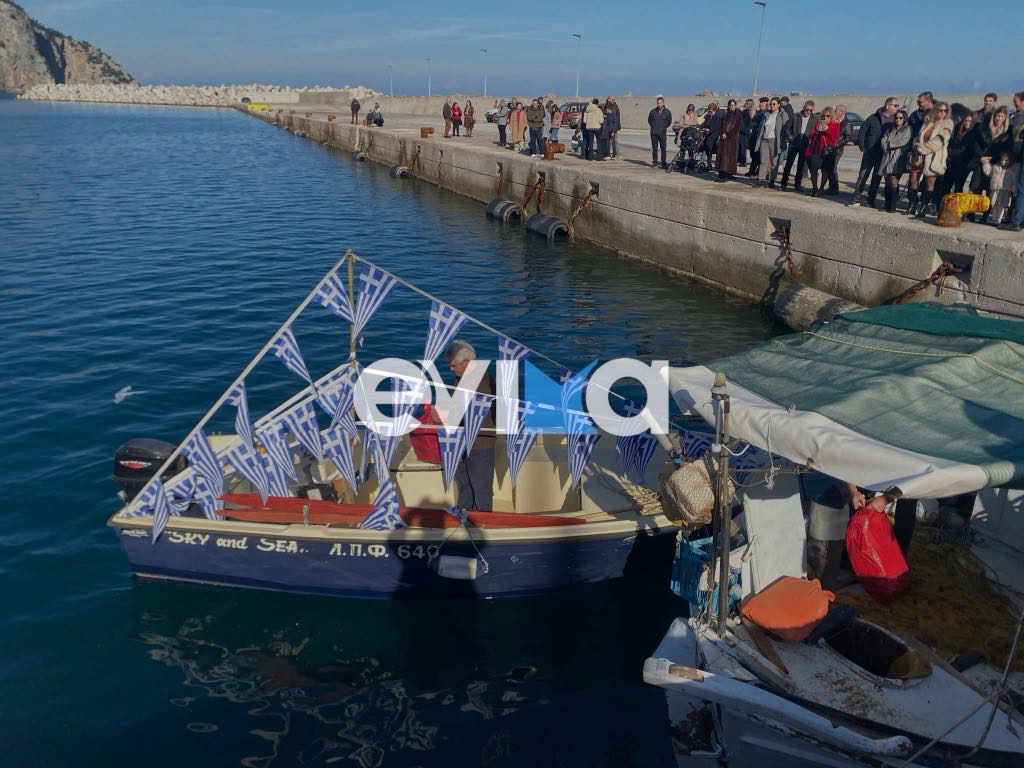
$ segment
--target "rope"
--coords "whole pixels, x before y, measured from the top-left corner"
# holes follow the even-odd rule
[[[873,351],[883,352],[895,355],[948,359],[958,357],[971,359],[980,367],[994,374],[1018,384],[1024,385],[1024,379],[1004,371],[981,360],[971,353],[938,353],[903,351],[837,339],[818,332],[804,331],[806,335],[814,336],[830,342]]]
[[[570,240],[575,240],[575,230],[574,226],[576,219],[586,211],[590,210],[593,206],[593,202],[596,197],[595,193],[591,190],[572,214],[567,221],[567,235]]]
[[[444,538],[434,554],[428,554],[427,566],[440,557],[441,552],[452,536],[461,529],[465,530],[476,555],[481,564],[481,575],[486,575],[489,571],[489,563],[480,551],[474,539],[467,520],[464,516],[460,518],[460,524],[452,529]]]
[[[886,305],[897,305],[902,304],[929,287],[937,285],[940,296],[947,278],[964,271],[963,267],[958,266],[949,261],[943,260],[928,278],[919,282],[896,297],[884,303]]]

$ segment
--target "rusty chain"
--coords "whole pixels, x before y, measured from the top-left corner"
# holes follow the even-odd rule
[[[792,246],[788,229],[782,225],[777,225],[774,234],[784,249],[785,264],[789,279],[794,282],[797,282],[796,269],[792,254]]]
[[[525,215],[527,207],[535,192],[538,192],[537,211],[541,213],[544,193],[544,179],[539,176],[537,181],[532,188],[529,189],[519,206]]]
[[[503,192],[504,179],[503,168],[503,164],[498,164],[497,179],[497,183],[496,196],[500,198]]]
[[[929,277],[919,282],[896,297],[885,303],[889,305],[896,305],[904,303],[919,293],[932,286],[937,286],[940,295],[947,278],[964,271],[966,268],[960,267],[949,261],[943,260]]]
[[[596,197],[595,193],[591,190],[572,214],[568,220],[566,227],[569,240],[575,240],[575,231],[574,224],[577,218],[585,212],[593,207],[593,202]]]

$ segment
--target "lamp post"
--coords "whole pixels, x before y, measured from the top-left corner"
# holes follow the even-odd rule
[[[487,70],[486,59],[487,49],[481,48],[480,50],[484,55],[483,83],[483,96],[486,100],[487,94]]]
[[[761,7],[761,17],[754,71],[752,96],[756,97],[759,71],[759,62],[763,33],[767,0],[754,0],[754,4]]]
[[[580,95],[580,58],[581,34],[577,33],[573,33],[573,37],[577,38],[576,85],[576,98],[578,99]]]
[[[394,95],[393,86],[393,68],[390,64],[387,66],[389,77],[389,87],[390,95],[393,99]]]
[[[432,96],[431,91],[431,58],[426,58],[428,80],[427,84],[428,88],[428,97]]]

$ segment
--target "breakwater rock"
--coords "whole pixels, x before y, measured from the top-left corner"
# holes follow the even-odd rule
[[[299,102],[301,94],[314,94],[320,91],[336,93],[336,89],[313,87],[292,88],[262,84],[206,86],[184,85],[122,85],[100,84],[85,85],[53,84],[41,84],[28,89],[20,98],[37,100],[116,103],[148,105],[223,106],[238,105],[244,97],[254,102],[271,101],[276,103]],[[375,93],[372,89],[357,87],[348,90],[358,99],[372,98]]]
[[[90,43],[76,39],[45,26],[33,19],[19,6],[9,0],[0,0],[0,91],[20,92],[37,84],[70,83],[134,83],[135,79],[106,53]]]

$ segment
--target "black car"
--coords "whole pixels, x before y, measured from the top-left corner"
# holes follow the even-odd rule
[[[848,143],[851,144],[856,145],[858,142],[859,133],[863,125],[864,119],[859,114],[851,112],[847,112],[846,117],[849,123],[849,131],[850,139]]]

